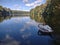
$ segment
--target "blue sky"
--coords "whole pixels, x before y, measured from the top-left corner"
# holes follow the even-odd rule
[[[0,0],[0,5],[3,5],[1,6],[6,7],[14,10],[18,10],[29,11],[31,9],[36,7],[37,6],[42,4],[46,2],[46,0]]]

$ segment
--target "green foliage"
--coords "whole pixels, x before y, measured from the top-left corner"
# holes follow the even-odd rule
[[[11,16],[11,10],[8,8],[7,8],[0,6],[0,16]]]
[[[3,9],[3,7],[1,5],[0,8],[1,12]]]
[[[30,17],[35,20],[35,21],[44,23],[44,18],[42,17],[43,9],[44,11],[43,7],[44,9],[44,5],[40,5],[42,6],[38,6],[33,9],[31,9],[30,13]]]
[[[41,20],[42,20],[44,16],[44,22],[45,20],[46,24],[50,25],[53,29],[53,31],[54,29],[56,33],[60,33],[60,0],[46,0],[47,2],[46,3],[36,7],[32,10],[29,12],[31,12],[31,16],[32,18],[34,14],[34,16],[35,20],[38,20],[38,17],[41,17]],[[33,12],[33,10],[34,10],[34,11]],[[33,14],[33,15],[32,16],[32,14]],[[41,16],[41,15],[42,15],[43,16]]]
[[[11,18],[11,16],[7,16],[5,17],[0,17],[0,23],[3,22],[3,21]]]
[[[12,10],[12,14],[17,15],[28,15],[31,14],[27,11],[23,11],[17,10]]]

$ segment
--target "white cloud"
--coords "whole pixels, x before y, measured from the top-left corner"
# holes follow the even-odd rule
[[[41,5],[42,0],[37,0],[32,3],[26,3],[25,5],[29,7],[35,7],[39,5]]]
[[[24,3],[27,3],[29,1],[27,0],[23,0]]]
[[[17,4],[13,5],[13,6],[12,10],[16,10],[25,11],[29,11],[29,9],[27,10],[22,9],[25,8],[19,5],[20,4]]]
[[[38,3],[42,2],[42,0],[37,0],[33,3]]]
[[[34,5],[34,3],[29,3],[31,4],[26,4],[26,6],[30,6],[29,7]]]
[[[13,10],[20,10],[21,6],[17,4],[13,5],[14,9],[13,7]]]

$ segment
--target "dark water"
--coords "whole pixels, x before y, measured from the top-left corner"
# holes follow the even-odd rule
[[[42,32],[39,32],[37,24],[39,24],[37,22],[33,20],[28,16],[22,16],[20,17],[15,17],[3,18],[2,16],[2,20],[0,17],[0,45],[53,45],[53,41],[54,42],[52,37],[51,36],[47,34],[48,35],[43,35],[39,34]]]

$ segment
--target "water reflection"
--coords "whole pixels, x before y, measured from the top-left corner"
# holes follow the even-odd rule
[[[20,45],[21,42],[19,42],[15,40],[11,37],[9,37],[11,36],[7,34],[7,36],[6,34],[4,39],[0,41],[0,45]]]
[[[53,43],[52,38],[51,39],[49,35],[45,36],[47,35],[43,36],[45,35],[41,36],[40,34],[38,35],[37,33],[39,32],[38,29],[38,23],[35,21],[29,18],[31,17],[28,16],[24,17],[20,16],[22,17],[11,17],[10,19],[8,18],[10,20],[7,20],[3,19],[6,21],[1,22],[0,25],[0,45],[53,45],[52,41]],[[40,33],[41,33],[42,32],[40,32]]]
[[[11,19],[11,16],[7,16],[5,17],[0,17],[0,22],[5,21],[3,20]]]
[[[45,33],[39,30],[38,31],[38,35],[41,36],[50,36],[53,40],[54,38],[54,37],[52,33]]]

